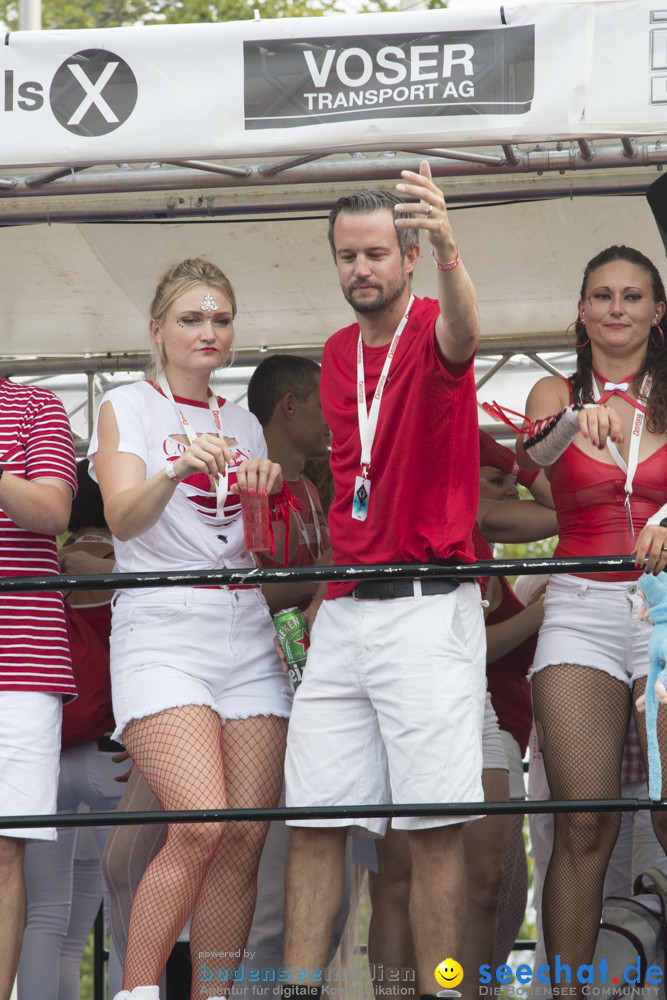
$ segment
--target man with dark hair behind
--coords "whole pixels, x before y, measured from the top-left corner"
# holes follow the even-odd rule
[[[306,404],[314,392],[319,391],[320,365],[306,357],[286,354],[277,354],[266,358],[256,369],[248,385],[248,408],[257,418],[265,431],[271,421],[278,403],[288,395],[293,395],[299,403]]]
[[[289,560],[290,566],[303,566],[330,562],[328,529],[317,490],[311,481],[301,474],[306,460],[327,457],[330,437],[322,412],[319,389],[320,365],[304,357],[281,354],[267,358],[255,369],[248,386],[248,407],[261,423],[271,459],[281,465],[284,478],[302,507],[294,513],[300,535],[295,553]],[[313,582],[306,581],[298,583],[265,585],[263,590],[273,614],[289,606],[306,606],[317,588]],[[269,566],[273,563],[266,554],[259,554],[261,565]]]

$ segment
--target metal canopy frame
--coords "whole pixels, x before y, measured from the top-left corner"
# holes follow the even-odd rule
[[[451,180],[446,195],[449,206],[456,207],[589,195],[642,194],[667,161],[667,134],[650,138],[582,139],[577,141],[453,149],[416,148],[412,150],[299,157],[246,163],[239,161],[172,161],[137,165],[113,164],[103,167],[84,164],[17,175],[0,175],[0,225],[15,225],[30,222],[172,220],[289,214],[328,209],[332,201],[331,185],[336,185],[336,195],[344,184],[377,183],[395,179],[401,170],[415,168],[415,158],[428,158],[435,178]]]

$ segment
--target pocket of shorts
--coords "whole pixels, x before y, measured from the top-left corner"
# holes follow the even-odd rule
[[[181,615],[185,613],[184,607],[166,606],[143,606],[130,609],[128,618],[130,627],[148,627],[158,625],[163,625],[174,621]]]
[[[483,633],[484,625],[479,591],[473,591],[468,588],[456,591],[451,620],[444,621],[445,628],[456,636],[465,648],[478,641]]]
[[[588,593],[583,585],[582,587],[565,591],[551,587],[547,589],[544,602],[545,616],[547,611],[554,612],[566,611],[571,608],[577,603],[585,601],[588,597]]]

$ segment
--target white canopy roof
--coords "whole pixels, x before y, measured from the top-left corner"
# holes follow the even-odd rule
[[[147,312],[158,272],[167,262],[202,253],[221,263],[235,286],[240,311],[235,325],[238,360],[255,360],[257,348],[317,350],[331,332],[351,321],[351,314],[340,292],[326,237],[327,219],[321,214],[313,218],[149,224],[74,223],[15,227],[3,230],[0,240],[0,267],[4,276],[0,308],[0,339],[4,356],[130,353],[148,350]],[[646,200],[638,197],[589,198],[471,208],[451,213],[460,250],[478,290],[484,340],[488,348],[565,344],[563,332],[573,318],[583,265],[600,249],[616,241],[638,247],[660,263],[664,250]],[[434,270],[426,249],[413,283],[417,294],[434,294]]]

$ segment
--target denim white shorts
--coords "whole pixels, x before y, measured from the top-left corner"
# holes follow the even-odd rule
[[[111,674],[113,707],[116,724],[114,738],[120,739],[124,728],[132,720],[184,705],[206,705],[217,711],[222,720],[263,716],[289,717],[293,693],[288,676],[284,673],[273,644],[275,630],[267,604],[259,589],[191,588],[174,587],[142,592],[138,590],[120,592],[114,599],[111,639]]]
[[[286,769],[287,806],[482,802],[482,732],[485,692],[485,635],[479,587],[470,581],[448,594],[381,600],[359,601],[347,596],[323,602],[315,621],[303,682],[297,691],[288,734]],[[382,835],[386,827],[385,818],[296,820],[293,825],[358,828],[372,835]],[[419,829],[460,823],[471,817],[447,816],[443,817],[395,817],[391,824],[398,829]]]
[[[53,693],[24,691],[1,691],[0,696],[0,812],[6,816],[52,815],[56,814],[61,743],[62,695]],[[56,839],[56,828],[0,829],[0,836],[49,841]]]
[[[540,630],[533,666],[529,678],[547,665],[574,664],[600,669],[630,686],[636,679],[648,675],[648,647],[652,626],[637,616],[642,600],[638,592],[641,587],[641,576],[635,581],[626,582],[590,580],[566,573],[551,576],[546,593],[544,621]]]

